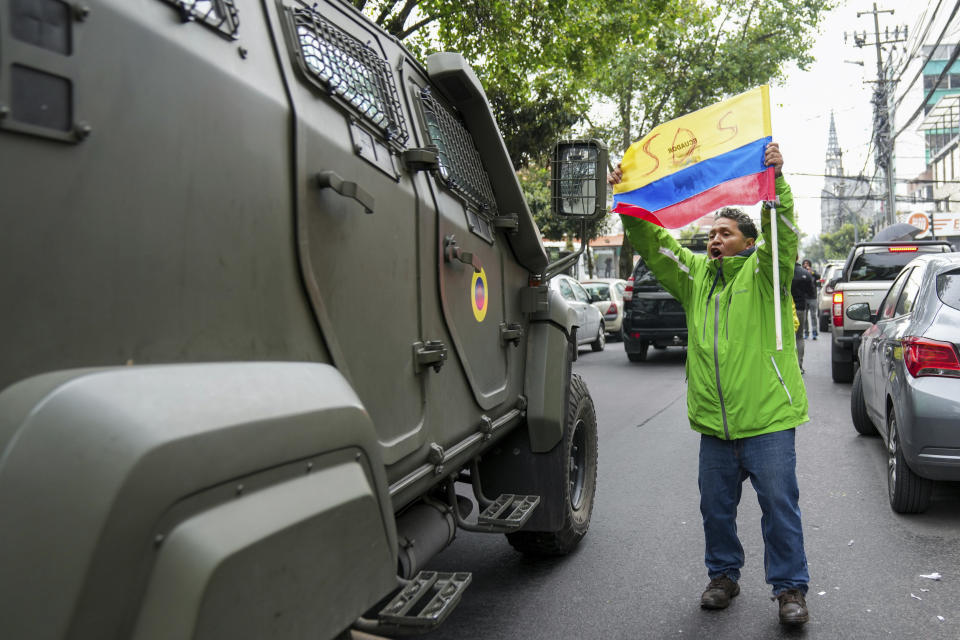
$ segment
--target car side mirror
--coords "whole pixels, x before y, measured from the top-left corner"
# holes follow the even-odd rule
[[[559,141],[556,145],[551,158],[551,210],[556,216],[578,218],[588,221],[596,219],[605,214],[607,195],[606,173],[608,162],[608,150],[605,144],[596,139]]]
[[[589,298],[590,303],[602,301],[601,300],[600,296],[598,293],[594,292],[588,292]]]
[[[836,285],[839,280],[839,278],[832,278],[827,282],[826,286],[826,290],[827,292],[831,292],[835,289]]]
[[[877,319],[876,314],[871,314],[869,304],[864,302],[852,304],[846,311],[847,317],[853,320],[875,323]]]

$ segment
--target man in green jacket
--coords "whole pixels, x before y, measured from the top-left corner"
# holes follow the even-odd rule
[[[793,338],[790,287],[798,241],[791,190],[781,173],[783,160],[776,142],[765,149],[765,164],[775,167],[776,179],[780,285],[782,350],[776,349],[772,250],[769,239],[771,209],[764,208],[760,217],[763,235],[759,238],[753,221],[739,209],[720,209],[709,234],[707,255],[697,255],[679,245],[666,229],[634,217],[622,216],[625,233],[663,287],[683,305],[687,317],[688,343],[686,366],[688,418],[692,429],[700,433],[699,482],[705,541],[705,561],[710,581],[700,600],[702,608],[723,609],[739,592],[740,571],[744,563],[744,553],[736,531],[736,514],[744,480],[749,478],[756,491],[763,515],[761,521],[766,579],[779,603],[780,623],[800,626],[810,619],[805,601],[809,578],[804,548],[796,473],[795,427],[807,421],[807,400]],[[608,178],[614,185],[622,175],[619,166]]]

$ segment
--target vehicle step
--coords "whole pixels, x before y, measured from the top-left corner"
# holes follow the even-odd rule
[[[394,628],[395,631],[421,633],[431,630],[441,624],[460,601],[463,593],[472,580],[472,574],[468,572],[444,573],[432,571],[421,571],[410,580],[378,614],[378,620],[381,625]]]
[[[527,522],[540,502],[540,495],[524,495],[502,494],[482,511],[478,518],[478,526],[490,532],[506,533],[518,530]]]

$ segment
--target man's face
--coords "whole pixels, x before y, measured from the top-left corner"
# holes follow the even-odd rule
[[[753,246],[755,242],[753,238],[746,237],[740,230],[736,221],[725,217],[718,217],[709,231],[708,240],[708,256],[713,259],[735,255]]]
[[[810,262],[806,261],[804,261],[802,265],[804,269],[808,271],[812,271],[812,266]]]

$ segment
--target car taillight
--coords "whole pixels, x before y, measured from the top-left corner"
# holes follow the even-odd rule
[[[832,313],[834,326],[841,327],[843,326],[843,292],[841,291],[833,293],[833,308]]]
[[[896,253],[903,252],[918,252],[918,246],[890,246],[887,251]]]
[[[610,314],[616,314],[617,312],[617,307],[615,303],[611,302],[610,306],[608,308],[605,313],[605,314],[609,315]]]
[[[913,377],[932,376],[960,377],[960,362],[953,344],[920,337],[910,336],[901,341],[903,349],[903,358],[906,368]]]
[[[632,300],[633,289],[634,279],[632,275],[628,280],[623,295],[623,301],[628,302]]]

